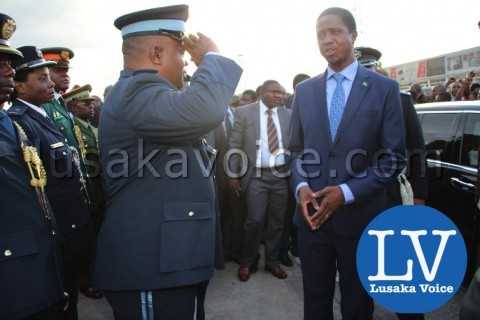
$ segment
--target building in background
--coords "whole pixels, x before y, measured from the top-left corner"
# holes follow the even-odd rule
[[[386,68],[388,73],[391,78],[397,80],[403,90],[408,89],[412,83],[418,83],[425,87],[431,87],[440,84],[444,84],[447,79],[451,77],[464,78],[468,72],[473,71],[477,73],[477,77],[480,76],[480,46],[443,55],[393,66]]]

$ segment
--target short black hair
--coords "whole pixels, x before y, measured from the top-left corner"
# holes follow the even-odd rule
[[[295,76],[293,80],[293,88],[295,89],[296,86],[301,82],[310,78],[310,76],[306,74],[302,73],[300,73]]]
[[[322,12],[319,16],[317,20],[324,16],[329,15],[335,15],[341,18],[342,21],[348,29],[350,33],[358,31],[357,30],[356,23],[354,18],[351,12],[343,8],[337,7],[330,7]]]
[[[256,92],[254,90],[248,89],[244,91],[243,90],[242,96],[245,95],[249,95],[254,98],[256,99]]]
[[[267,86],[275,84],[276,85],[280,85],[280,83],[276,80],[266,80],[261,86],[262,88]]]
[[[30,70],[24,70],[16,72],[15,77],[14,75],[14,80],[20,82],[26,82],[27,80],[28,75],[31,73]]]

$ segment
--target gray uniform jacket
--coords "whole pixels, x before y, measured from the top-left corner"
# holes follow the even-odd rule
[[[242,73],[241,68],[231,60],[218,55],[207,55],[193,76],[190,86],[180,92],[153,70],[122,71],[121,75],[105,102],[100,119],[99,142],[107,199],[105,219],[98,238],[95,274],[96,287],[109,290],[149,290],[194,284],[207,280],[212,276],[214,267],[215,226],[216,221],[215,198],[212,175],[207,173],[209,165],[205,149],[200,141],[202,136],[221,124],[225,116],[225,107],[232,96]]]

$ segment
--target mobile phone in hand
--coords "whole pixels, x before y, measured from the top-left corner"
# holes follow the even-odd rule
[[[310,201],[307,205],[308,214],[310,217],[314,215],[316,212],[316,210],[311,202]],[[318,205],[320,205],[323,197],[318,197],[314,200],[316,200]]]

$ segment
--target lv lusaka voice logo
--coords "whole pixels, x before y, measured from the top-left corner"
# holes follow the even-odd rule
[[[357,249],[357,269],[360,280],[364,288],[375,301],[394,312],[405,313],[425,313],[437,309],[450,300],[460,287],[466,270],[467,260],[465,244],[461,233],[452,221],[442,213],[432,208],[425,206],[399,206],[390,209],[377,216],[365,229],[360,239]]]

